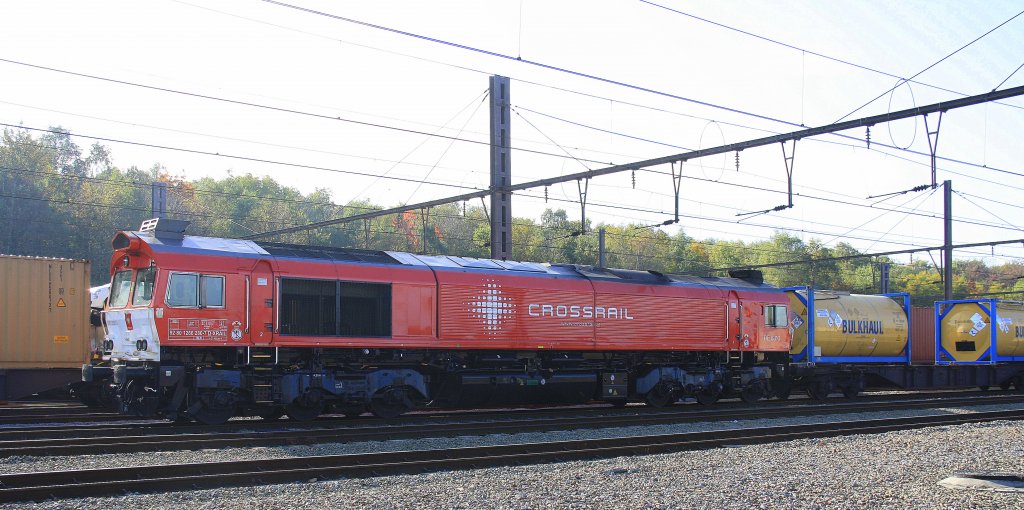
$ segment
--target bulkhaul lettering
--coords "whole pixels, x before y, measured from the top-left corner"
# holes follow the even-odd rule
[[[877,335],[884,334],[882,321],[851,321],[843,320],[841,326],[841,332],[844,334],[862,334]]]
[[[597,318],[619,320],[634,320],[627,307],[609,307],[585,305],[542,304],[532,303],[528,305],[528,316],[535,317],[578,318],[589,319],[593,319]]]

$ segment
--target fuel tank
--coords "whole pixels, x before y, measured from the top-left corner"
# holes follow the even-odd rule
[[[990,352],[994,336],[996,347],[995,351],[998,357],[1024,357],[1024,303],[1017,301],[986,300],[959,302],[942,308],[949,311],[941,315],[940,330],[940,338],[941,350],[939,354],[939,361],[952,362],[994,362]]]
[[[801,354],[808,346],[809,323],[810,313],[814,318],[814,356],[835,357],[893,357],[903,355],[908,344],[909,321],[904,308],[894,299],[886,296],[851,294],[843,292],[816,290],[788,290],[791,302],[790,325],[793,332],[792,354]],[[813,295],[813,309],[808,309],[808,293]]]

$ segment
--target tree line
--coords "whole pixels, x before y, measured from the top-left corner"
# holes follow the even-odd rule
[[[75,144],[67,131],[58,128],[38,137],[23,130],[5,130],[0,141],[0,253],[87,259],[93,261],[92,284],[109,281],[110,240],[116,231],[134,229],[151,216],[151,190],[154,182],[167,183],[169,217],[190,220],[189,234],[219,237],[243,237],[257,233],[384,209],[366,200],[347,204],[334,204],[327,188],[305,194],[272,178],[249,174],[191,180],[172,175],[158,163],[145,170],[134,167],[122,169],[112,165],[110,149],[98,143],[84,149]],[[606,231],[606,266],[705,276],[725,276],[719,268],[801,261],[805,263],[763,269],[766,281],[779,286],[812,285],[818,288],[868,293],[879,291],[881,263],[890,263],[890,291],[909,291],[917,304],[926,306],[943,296],[941,275],[929,258],[902,265],[883,257],[832,258],[864,255],[845,242],[828,248],[818,239],[805,240],[780,230],[762,242],[692,238],[681,229],[675,234],[634,224],[594,224],[570,218],[565,210],[548,209],[538,218],[513,218],[512,259],[556,263],[598,264],[598,228]],[[450,204],[279,236],[274,241],[294,243],[486,258],[490,255],[488,211],[469,204]],[[1019,300],[1024,296],[1024,264],[1015,261],[991,266],[979,260],[954,261],[954,297],[960,298],[980,295]]]

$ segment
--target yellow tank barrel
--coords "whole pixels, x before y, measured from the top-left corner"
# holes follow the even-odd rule
[[[948,301],[936,302],[936,312],[940,319],[939,330],[940,349],[938,363],[994,363],[1008,361],[1024,361],[1024,302],[993,299],[980,299],[978,300]]]
[[[844,292],[798,288],[789,290],[791,307],[790,326],[793,332],[792,355],[806,354],[809,343],[813,345],[812,359],[803,358],[808,361],[830,361],[822,358],[847,358],[842,361],[901,362],[908,360],[909,321],[906,309],[907,301],[904,293],[902,304],[891,296],[852,294]]]

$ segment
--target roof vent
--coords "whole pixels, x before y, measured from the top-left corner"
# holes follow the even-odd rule
[[[742,270],[735,270],[729,271],[729,277],[740,279],[756,285],[760,285],[764,283],[764,280],[762,271],[753,269],[746,269]]]
[[[184,231],[191,222],[184,220],[176,220],[164,218],[153,218],[142,222],[139,231],[141,233],[152,233],[153,236],[164,239],[182,239],[184,236]]]

